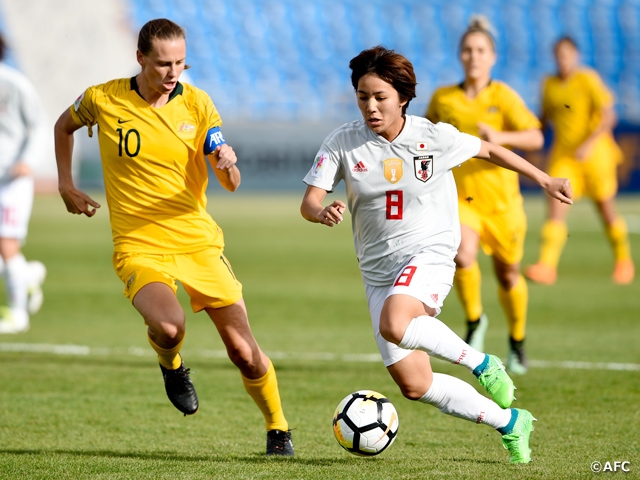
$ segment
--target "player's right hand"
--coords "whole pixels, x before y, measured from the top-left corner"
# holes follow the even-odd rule
[[[565,178],[560,178],[550,177],[550,183],[544,187],[547,194],[551,197],[556,199],[565,204],[573,205],[572,197],[573,197],[571,185],[569,179]]]
[[[68,189],[60,189],[60,193],[67,208],[68,212],[78,215],[83,214],[91,218],[96,212],[96,211],[101,205],[83,192],[74,188],[70,188]]]
[[[330,227],[333,227],[334,224],[339,224],[343,219],[342,215],[346,209],[346,205],[340,200],[336,200],[330,205],[324,208],[320,213],[318,217],[321,223]]]

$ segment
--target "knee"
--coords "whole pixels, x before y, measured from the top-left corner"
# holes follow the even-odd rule
[[[388,315],[382,314],[380,321],[380,333],[383,338],[387,341],[394,344],[399,344],[404,336],[406,329],[406,324],[393,318]]]
[[[461,247],[458,252],[455,258],[455,263],[458,268],[469,268],[474,264],[476,260],[477,254],[476,250],[472,249],[466,249]]]
[[[404,397],[412,401],[416,401],[423,397],[428,390],[430,385],[426,384],[423,382],[417,382],[413,383],[407,383],[398,385],[401,392]]]
[[[184,312],[176,312],[173,314],[163,314],[159,316],[154,316],[154,318],[145,318],[145,322],[148,326],[151,332],[158,336],[162,337],[166,342],[179,342],[184,337],[186,329],[186,320]]]
[[[247,346],[238,346],[234,345],[227,348],[227,352],[230,359],[235,366],[239,368],[242,373],[246,376],[253,374],[261,367],[261,358],[258,352],[254,352]]]
[[[172,323],[163,325],[164,329],[164,334],[172,340],[178,342],[183,339],[185,335],[185,331],[186,331],[184,322],[177,324]]]
[[[520,274],[519,265],[512,268],[506,269],[498,274],[497,277],[498,282],[503,289],[507,291],[511,290],[516,284],[520,278]]]

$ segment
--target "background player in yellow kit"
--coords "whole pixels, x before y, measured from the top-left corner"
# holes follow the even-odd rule
[[[294,455],[290,432],[282,410],[275,371],[270,360],[261,350],[251,332],[240,285],[223,253],[223,232],[206,211],[207,157],[221,186],[233,192],[241,183],[235,152],[225,142],[220,130],[221,119],[209,96],[203,91],[178,81],[186,65],[186,37],[182,27],[164,18],[146,23],[139,32],[137,58],[142,71],[136,76],[88,88],[58,120],[55,127],[56,153],[59,176],[59,190],[69,212],[93,216],[100,205],[73,185],[71,166],[74,132],[86,124],[91,135],[93,126],[97,125],[114,245],[113,267],[125,285],[124,293],[144,318],[151,346],[157,352],[167,394],[174,406],[186,415],[195,413],[199,405],[195,389],[179,352],[185,336],[185,314],[175,294],[179,280],[189,295],[193,312],[205,310],[217,328],[233,363],[240,369],[245,387],[264,415],[267,429],[267,455]]]
[[[457,266],[454,282],[466,315],[468,328],[466,342],[477,349],[484,352],[484,337],[488,323],[481,301],[481,274],[477,259],[479,245],[492,257],[499,288],[499,298],[508,322],[510,336],[507,369],[513,373],[524,374],[527,368],[524,346],[528,298],[527,284],[520,272],[526,228],[526,219],[516,173],[477,159],[471,159],[453,170],[458,192],[462,239],[455,261]],[[436,89],[425,116],[434,123],[442,121],[453,125],[461,131],[494,143],[526,150],[537,150],[543,146],[543,137],[538,119],[527,107],[519,95],[503,82],[492,80],[491,71],[496,61],[495,43],[489,22],[482,16],[474,16],[460,41],[460,57],[465,73],[463,83]]]
[[[542,91],[543,122],[550,122],[554,132],[554,143],[551,150],[548,169],[550,175],[560,175],[570,179],[575,200],[584,195],[592,198],[605,225],[606,233],[613,249],[615,263],[612,277],[614,282],[621,284],[631,283],[634,277],[634,266],[631,256],[627,227],[623,218],[616,213],[615,200],[617,189],[617,166],[622,160],[622,154],[613,137],[612,131],[617,120],[612,95],[595,71],[580,66],[577,44],[570,37],[564,37],[556,43],[554,50],[558,73],[544,80]],[[549,216],[542,229],[539,261],[525,270],[526,276],[533,281],[544,284],[553,284],[557,277],[557,266],[567,238],[567,227],[565,221],[568,211],[561,203],[549,200]]]

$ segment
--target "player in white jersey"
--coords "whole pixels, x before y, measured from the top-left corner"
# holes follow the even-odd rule
[[[32,174],[40,159],[42,146],[46,138],[46,123],[43,107],[33,87],[23,74],[3,63],[5,52],[5,41],[0,35],[0,255],[1,259],[0,266],[7,294],[8,307],[0,307],[0,333],[20,333],[29,329],[29,314],[38,311],[42,303],[41,285],[46,274],[45,266],[39,261],[27,261],[20,250],[26,238],[33,200],[34,186]]]
[[[351,77],[363,118],[338,128],[325,139],[305,180],[308,186],[300,209],[304,219],[332,227],[342,221],[346,206],[351,212],[355,248],[365,286],[375,337],[385,365],[405,397],[435,406],[444,413],[491,426],[502,434],[503,445],[510,451],[512,463],[528,463],[530,459],[529,436],[533,428],[533,416],[526,410],[509,408],[514,398],[514,386],[499,359],[473,349],[436,317],[452,285],[455,268],[454,260],[460,240],[456,187],[451,169],[472,157],[478,157],[527,176],[543,187],[551,197],[571,204],[571,189],[568,180],[552,178],[509,150],[460,132],[449,124],[433,124],[424,118],[405,115],[410,100],[414,98],[416,81],[412,65],[405,57],[383,47],[376,47],[362,52],[350,61]],[[432,372],[429,355],[462,365],[474,374],[494,400],[482,396],[469,384],[452,376]],[[338,199],[323,207],[324,198],[341,180],[346,183],[347,205]]]

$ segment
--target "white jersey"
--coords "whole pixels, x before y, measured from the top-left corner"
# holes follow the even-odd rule
[[[422,117],[407,116],[404,128],[398,137],[390,142],[370,130],[362,119],[339,127],[326,137],[304,182],[330,192],[341,180],[345,180],[348,207],[352,215],[352,227],[356,252],[363,279],[369,285],[379,286],[392,284],[401,267],[412,257],[420,253],[432,252],[439,263],[452,264],[460,242],[457,190],[451,169],[479,153],[481,144],[477,137],[462,133],[449,124],[442,123],[434,124]]]
[[[46,117],[43,106],[34,88],[26,77],[16,70],[0,62],[0,182],[4,183],[12,179],[10,171],[14,164],[22,161],[35,170],[40,162],[47,134]]]

